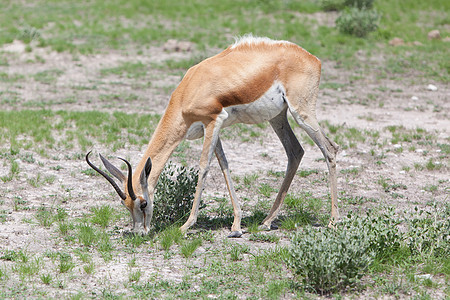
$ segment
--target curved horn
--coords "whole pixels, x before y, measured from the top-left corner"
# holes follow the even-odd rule
[[[126,199],[126,195],[122,192],[118,186],[111,177],[101,170],[95,166],[89,161],[88,157],[92,151],[89,151],[86,155],[85,159],[89,166],[92,168],[104,177],[113,187],[121,198],[124,200]]]
[[[128,179],[127,183],[128,193],[130,196],[132,200],[136,200],[137,197],[136,196],[133,189],[132,184],[132,168],[130,164],[127,160],[124,159],[119,157],[119,159],[123,160],[127,165],[128,167]]]

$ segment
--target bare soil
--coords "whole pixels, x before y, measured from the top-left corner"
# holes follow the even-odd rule
[[[317,114],[319,121],[370,132],[379,131],[381,147],[370,143],[370,138],[338,153],[338,170],[358,169],[358,174],[340,173],[338,179],[341,215],[351,211],[365,212],[369,208],[380,209],[392,205],[399,214],[414,208],[429,209],[432,202],[443,203],[448,200],[449,183],[448,156],[436,144],[449,144],[450,119],[449,84],[429,81],[420,74],[390,74],[381,77],[376,67],[383,64],[383,59],[369,60],[361,53],[359,59],[364,67],[357,71],[346,70],[334,62],[324,61],[320,94],[317,107]],[[22,79],[16,82],[0,82],[0,97],[16,96],[14,101],[0,101],[0,110],[42,109],[83,111],[96,110],[162,114],[172,91],[181,80],[183,74],[150,67],[145,75],[137,78],[113,74],[101,75],[101,69],[117,67],[125,62],[149,64],[189,58],[197,52],[167,52],[161,47],[151,46],[143,53],[111,51],[88,56],[54,52],[46,48],[33,47],[31,52],[26,51],[25,46],[17,41],[0,49],[9,64],[0,66],[0,73],[23,75]],[[59,251],[77,247],[64,244],[58,237],[55,223],[50,229],[38,225],[35,216],[38,207],[64,207],[71,218],[89,213],[91,208],[105,204],[120,207],[118,198],[104,179],[98,176],[88,176],[81,172],[88,168],[83,158],[66,159],[81,154],[81,150],[77,147],[69,151],[58,149],[45,149],[45,155],[32,153],[36,161],[32,163],[19,159],[20,175],[9,182],[2,182],[0,192],[0,210],[6,213],[6,220],[0,223],[0,250],[25,250],[29,253],[43,254],[47,251]],[[137,255],[118,251],[117,256],[107,263],[98,255],[94,256],[96,268],[95,274],[78,275],[71,279],[63,277],[64,291],[35,282],[36,288],[48,289],[48,296],[67,295],[81,291],[100,294],[105,286],[115,287],[115,293],[129,293],[124,283],[128,281],[129,261],[133,256],[141,268],[142,278],[159,278],[181,282],[185,260],[178,254],[168,260],[162,259],[164,253],[155,245],[149,245]],[[283,148],[273,131],[267,126],[259,136],[245,143],[239,136],[224,139],[224,148],[234,177],[257,173],[259,182],[268,182],[275,187],[280,185],[282,179],[269,176],[267,171],[285,171],[287,160]],[[300,166],[302,170],[318,169],[318,173],[305,178],[295,177],[290,193],[309,191],[316,196],[327,197],[326,166],[317,147],[303,142],[306,153]],[[401,141],[397,144],[391,144],[392,135],[385,127],[393,125],[404,126],[406,130],[423,129],[434,138],[432,145],[419,145]],[[207,182],[205,200],[207,205],[214,206],[214,196],[227,197],[225,185],[218,164],[214,160]],[[111,154],[99,145],[93,151],[109,155],[129,157],[133,165],[137,164],[145,147],[129,145]],[[238,191],[239,197],[247,199],[243,206],[247,216],[257,203],[267,201],[264,197],[241,187]],[[200,254],[214,247],[215,243],[225,243],[229,228],[214,231],[215,242],[205,244],[195,251]],[[33,76],[39,72],[56,69],[64,71],[50,84],[37,81]],[[190,166],[196,166],[202,144],[194,141],[187,150],[186,160]],[[55,182],[34,188],[26,180],[38,174],[56,176]],[[123,218],[111,225],[119,229],[113,235],[114,240],[130,228],[131,220]],[[230,242],[250,245],[254,251],[273,245],[249,241],[247,233],[242,238]],[[406,187],[387,193],[379,182],[381,177]],[[14,201],[19,198],[27,201],[28,210],[14,210]],[[0,177],[8,174],[10,164],[3,157],[0,166]],[[427,169],[424,165],[431,159],[444,165],[436,169]],[[373,200],[351,205],[348,199],[362,197]],[[295,131],[300,141],[306,141],[304,133],[296,126]],[[20,283],[20,279],[11,273],[10,284]],[[201,254],[193,259],[193,264],[202,265]],[[437,85],[437,91],[427,91],[427,84]],[[49,258],[44,265],[53,270],[54,263]],[[119,96],[106,100],[99,96],[112,94]],[[130,94],[138,96],[126,101],[121,98]],[[10,147],[2,140],[0,146],[6,150]],[[13,262],[2,262],[7,269]],[[287,243],[287,239],[283,237],[280,243]],[[326,88],[334,83],[337,88]]]

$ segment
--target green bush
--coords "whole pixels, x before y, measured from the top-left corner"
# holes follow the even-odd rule
[[[345,6],[345,0],[321,0],[320,3],[321,8],[325,11],[338,11],[344,8]]]
[[[407,220],[408,230],[406,233],[406,241],[412,255],[420,256],[450,257],[450,219],[447,215],[440,219],[437,218],[430,213],[422,211],[418,212],[416,207],[416,212],[418,215]]]
[[[367,237],[370,244],[370,249],[374,252],[377,259],[382,262],[387,259],[399,249],[404,238],[402,233],[400,231],[398,226],[402,221],[396,217],[393,208],[388,208],[386,212],[380,215],[369,211],[365,217],[348,216],[348,221],[343,223],[343,226],[349,226],[345,223],[349,223],[354,227],[359,227],[362,231],[366,232]]]
[[[321,8],[325,11],[339,11],[345,8],[346,7],[355,7],[361,9],[372,9],[374,0],[321,0],[320,3]]]
[[[346,224],[345,229],[341,227],[337,230],[326,228],[305,227],[303,231],[295,234],[292,240],[292,246],[289,251],[289,255],[286,262],[301,278],[304,287],[322,294],[326,294],[334,292],[357,283],[374,259],[375,254],[370,248],[371,245],[365,231],[349,222]]]
[[[356,7],[360,9],[371,9],[373,6],[374,0],[345,0],[345,6],[348,7]]]
[[[397,225],[401,222],[395,217],[392,209],[388,209],[386,213],[382,215],[359,217],[349,215],[343,219],[336,229],[306,227],[303,232],[297,232],[292,239],[292,246],[286,263],[296,271],[300,276],[304,287],[323,294],[334,292],[349,286],[355,286],[375,259],[382,262],[398,250],[404,238]]]
[[[178,167],[170,163],[169,163],[162,172],[157,183],[154,201],[154,208],[153,221],[156,230],[161,230],[168,226],[185,219],[192,207],[195,190],[198,177],[198,172],[192,168],[188,170],[188,169],[182,166]]]
[[[380,15],[374,10],[361,9],[357,7],[351,7],[344,10],[340,16],[336,20],[336,25],[340,32],[343,33],[353,35],[359,37],[365,37],[369,33],[376,30],[378,27],[377,23],[380,17]]]

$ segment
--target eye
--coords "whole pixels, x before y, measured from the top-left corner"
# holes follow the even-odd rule
[[[147,201],[144,201],[140,203],[140,207],[142,211],[143,210],[145,209],[147,205]]]

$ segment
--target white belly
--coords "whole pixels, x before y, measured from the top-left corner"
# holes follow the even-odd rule
[[[227,107],[225,109],[228,114],[228,118],[224,121],[223,128],[237,123],[256,124],[268,121],[278,115],[287,105],[285,98],[285,89],[281,84],[276,82],[264,95],[257,100],[247,104]]]
[[[247,104],[231,106],[224,108],[228,115],[227,119],[223,123],[222,127],[230,126],[237,123],[256,124],[268,121],[275,117],[284,110],[287,106],[285,98],[286,93],[284,88],[279,82],[275,82],[263,96],[252,102]],[[187,139],[196,139],[202,137],[204,129],[202,122],[196,122],[190,127],[186,136]]]

